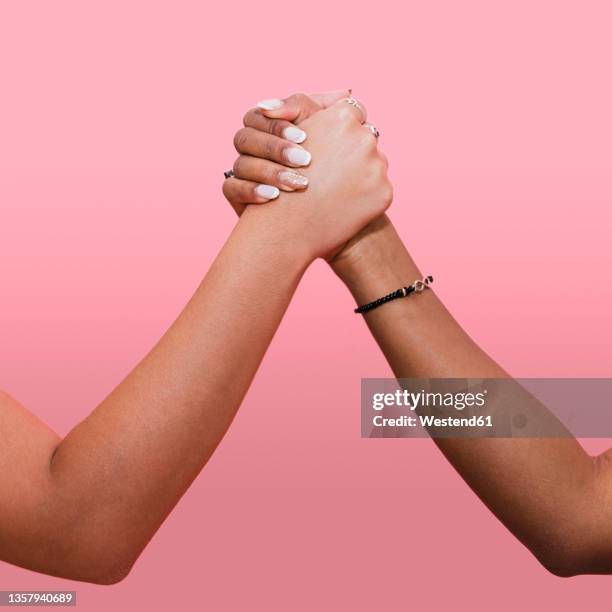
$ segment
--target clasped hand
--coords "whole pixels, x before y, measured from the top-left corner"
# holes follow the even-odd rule
[[[323,257],[330,260],[338,257],[358,239],[359,232],[384,213],[391,203],[393,192],[387,173],[388,163],[378,146],[375,128],[366,122],[366,109],[362,103],[351,98],[347,90],[310,96],[295,94],[284,100],[265,100],[245,114],[242,128],[235,134],[234,143],[239,155],[233,166],[233,176],[224,180],[223,193],[239,216],[248,205],[270,203],[264,207],[271,222],[280,222],[287,238],[301,245],[309,258]]]

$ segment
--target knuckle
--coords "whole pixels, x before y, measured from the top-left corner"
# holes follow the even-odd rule
[[[376,139],[374,135],[367,130],[365,134],[364,133],[363,144],[367,155],[372,155],[376,153],[378,144]]]
[[[256,199],[256,195],[254,192],[255,185],[252,182],[244,180],[240,180],[237,185],[236,194],[235,200],[241,203],[245,203],[246,204],[254,202]]]
[[[279,175],[279,170],[277,165],[273,163],[265,163],[265,167],[262,172],[263,178],[265,183],[271,185],[278,186],[279,180],[278,173]]]
[[[381,188],[381,195],[383,210],[386,210],[391,204],[393,200],[393,186],[390,181],[386,180]]]
[[[388,183],[389,181],[387,175],[387,169],[385,164],[383,160],[379,160],[378,162],[378,166],[379,180],[384,183]]]
[[[231,179],[227,179],[223,182],[222,187],[222,192],[224,196],[227,200],[231,202],[232,198],[233,189],[231,183]]]
[[[379,151],[379,155],[382,163],[386,173],[387,169],[388,171],[389,166],[389,162],[387,156],[383,153]]]
[[[242,175],[244,168],[245,163],[244,160],[243,156],[239,156],[234,162],[233,167],[233,171],[236,176],[239,177]]]
[[[283,153],[285,146],[283,142],[275,139],[270,138],[266,140],[265,149],[265,158],[269,160],[279,160],[283,158]]]
[[[309,96],[303,93],[297,93],[292,95],[286,100],[287,108],[287,112],[291,113],[293,121],[299,121],[306,118],[311,115],[314,110],[318,110],[318,106],[314,102]]]
[[[247,111],[243,117],[243,124],[246,128],[255,124],[262,114],[260,109],[252,108]]]
[[[351,107],[347,104],[338,104],[336,108],[336,113],[338,120],[344,123],[349,124],[354,122],[354,112]]]
[[[374,163],[376,170],[377,174],[377,178],[380,180],[386,178],[386,173],[387,169],[386,162],[381,156],[377,156],[373,163]]]
[[[299,92],[291,95],[289,99],[292,102],[300,106],[305,104],[309,102],[310,98],[305,94],[301,92]]]
[[[268,132],[273,135],[281,137],[282,136],[283,126],[284,125],[283,121],[276,119],[268,119]]]
[[[238,130],[234,136],[234,140],[233,141],[235,149],[239,152],[242,152],[246,145],[248,141],[249,137],[249,128],[242,128]]]

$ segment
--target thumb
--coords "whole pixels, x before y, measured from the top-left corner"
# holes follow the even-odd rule
[[[285,99],[271,99],[263,100],[257,105],[261,112],[267,117],[273,119],[281,119],[297,124],[309,117],[323,108],[320,104],[305,94],[295,94]]]

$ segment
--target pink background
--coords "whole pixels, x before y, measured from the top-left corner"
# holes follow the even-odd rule
[[[436,276],[436,290],[474,337],[517,376],[612,376],[611,284],[612,118],[610,3],[605,1],[355,2],[266,3],[21,1],[6,1],[0,6],[0,384],[63,434],[88,414],[159,337],[192,292],[236,220],[219,193],[222,173],[233,161],[232,137],[245,110],[261,98],[350,86],[367,103],[389,159],[397,197],[390,214],[424,270]],[[569,609],[608,599],[612,577],[582,577],[564,581],[547,574],[478,501],[428,441],[359,439],[359,377],[390,374],[360,318],[351,314],[352,300],[323,263],[310,268],[228,437],[123,583],[109,588],[53,579],[0,563],[1,589],[77,589],[81,610],[180,610],[367,610],[444,609],[461,605],[476,610]],[[608,440],[588,442],[594,452],[607,447]],[[316,299],[324,293],[332,304],[323,308]]]

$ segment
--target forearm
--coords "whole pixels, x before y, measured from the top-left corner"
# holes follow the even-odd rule
[[[39,421],[32,423],[25,410],[10,399],[0,397],[0,430],[5,422],[13,434],[10,445],[0,451],[0,467],[16,465],[17,469],[0,470],[0,484],[11,493],[0,504],[0,556],[7,561],[41,571],[78,579],[110,582],[121,578],[219,443],[247,389],[305,268],[313,259],[331,253],[390,206],[392,190],[386,172],[387,162],[377,149],[375,136],[361,125],[362,112],[352,104],[339,103],[302,122],[309,138],[300,155],[310,187],[298,193],[283,193],[273,203],[245,210],[237,227],[190,303],[158,344],[96,411],[58,444],[58,436]],[[254,160],[272,150],[252,129],[237,140],[250,145]],[[236,185],[248,202],[244,189],[256,188],[256,183],[233,177],[226,179],[223,190]],[[278,161],[284,161],[285,142],[275,136]],[[26,495],[17,495],[14,483],[28,482]],[[3,417],[2,402],[11,407]]]
[[[308,261],[293,242],[277,240],[281,233],[263,220],[262,210],[245,213],[188,305],[156,346],[96,410],[61,442],[52,459],[49,514],[62,519],[60,547],[41,558],[38,570],[76,577],[87,570],[75,554],[75,567],[67,567],[63,549],[86,547],[92,562],[122,575],[134,560],[214,451],[234,416],[283,315]],[[23,555],[32,560],[31,550]]]
[[[465,480],[500,519],[551,569],[559,573],[571,573],[592,551],[595,521],[593,509],[604,494],[597,477],[596,464],[573,438],[527,439],[467,439],[437,438],[436,443]],[[393,301],[366,314],[364,318],[397,378],[503,378],[508,374],[476,345],[449,313],[433,291],[427,290],[417,296]],[[334,264],[334,269],[346,284],[359,304],[368,302],[422,276],[388,219],[381,219],[359,247]],[[600,567],[589,571],[601,571]]]
[[[365,320],[397,377],[450,377],[474,376],[477,369],[481,377],[505,377],[503,370],[475,345],[432,291],[424,291],[417,299],[395,300],[365,314]],[[360,240],[359,246],[344,259],[336,262],[333,267],[353,295],[358,304],[366,303],[423,276],[402,242],[386,215],[372,225],[372,230]]]

